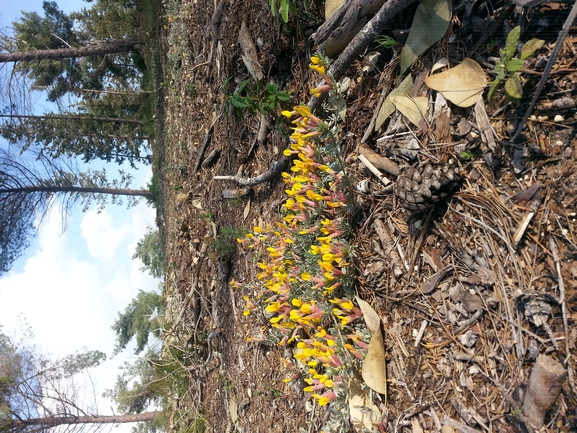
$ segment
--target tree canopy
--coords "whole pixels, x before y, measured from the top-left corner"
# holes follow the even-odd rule
[[[151,333],[157,337],[160,337],[160,325],[157,318],[163,307],[163,301],[162,296],[154,292],[147,292],[140,290],[137,296],[129,305],[123,313],[119,313],[118,318],[112,327],[116,333],[117,337],[117,341],[115,354],[126,348],[129,342],[135,337],[136,343],[135,353],[138,354],[144,350],[148,342]]]
[[[41,354],[33,347],[16,343],[3,333],[0,326],[0,431],[8,433],[39,433],[51,428],[63,425],[83,425],[88,426],[96,424],[149,421],[160,415],[158,411],[120,415],[101,415],[94,413],[96,402],[87,402],[84,398],[91,393],[82,392],[85,385],[79,377],[105,360],[106,356],[102,352],[86,350],[55,360]]]
[[[108,200],[114,204],[122,204],[121,197],[127,197],[129,206],[137,203],[139,197],[153,198],[151,191],[128,189],[132,177],[120,170],[118,179],[108,180],[106,170],[79,171],[73,162],[66,163],[51,159],[41,154],[25,154],[17,155],[6,149],[0,149],[0,274],[7,272],[29,243],[30,236],[35,235],[35,224],[39,217],[40,221],[50,208],[55,204],[60,203],[65,222],[68,211],[76,204],[82,204],[85,210],[94,201],[102,207]]]
[[[50,158],[71,157],[80,157],[86,163],[98,159],[108,162],[114,162],[120,164],[127,161],[134,167],[137,162],[147,164],[151,162],[151,157],[148,147],[147,136],[141,134],[142,122],[138,120],[67,113],[48,113],[41,116],[9,115],[0,115],[5,121],[0,123],[0,135],[12,144],[16,144],[24,151],[30,148],[36,148]]]
[[[0,55],[0,62],[18,62],[14,70],[26,75],[33,83],[33,88],[47,90],[49,101],[56,101],[68,92],[78,95],[78,89],[96,89],[101,90],[112,82],[126,89],[134,89],[144,65],[138,53],[141,45],[136,38],[135,13],[134,8],[124,2],[115,2],[108,0],[99,0],[90,8],[78,13],[66,14],[60,10],[55,2],[43,1],[44,17],[35,12],[24,12],[21,18],[13,24],[14,37],[3,36],[0,40],[3,51]]]

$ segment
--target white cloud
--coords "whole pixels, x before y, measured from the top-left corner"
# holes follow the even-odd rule
[[[114,347],[115,336],[111,326],[118,315],[136,295],[139,289],[155,290],[159,282],[138,270],[142,263],[131,259],[136,243],[146,233],[147,227],[154,223],[154,212],[142,204],[133,209],[108,209],[98,215],[94,210],[85,214],[75,213],[70,220],[71,228],[62,234],[60,218],[56,207],[42,225],[36,249],[26,261],[21,272],[11,272],[0,279],[0,324],[4,326],[3,331],[11,335],[18,334],[19,315],[23,315],[35,334],[35,343],[45,352],[57,357],[86,348],[111,353]],[[93,373],[94,381],[100,386],[94,395],[101,395],[105,388],[113,388],[118,372],[118,367],[124,360],[134,358],[130,352],[106,362]],[[99,408],[104,413],[110,413],[111,402],[102,401]]]
[[[109,212],[105,209],[100,212],[93,210],[86,213],[80,225],[82,233],[82,237],[86,240],[88,250],[93,257],[100,262],[111,263],[115,258],[119,247],[124,244],[130,235],[130,226],[127,224],[116,225]]]

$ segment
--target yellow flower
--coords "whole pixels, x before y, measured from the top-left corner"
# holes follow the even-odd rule
[[[317,72],[322,75],[324,75],[326,74],[325,67],[321,65],[316,65],[311,63],[310,65],[309,63],[309,68],[316,71]]]
[[[309,281],[311,278],[311,274],[307,272],[303,272],[300,276],[303,281]]]
[[[323,254],[321,258],[323,262],[331,263],[335,258],[333,254],[331,253],[325,253],[327,254]]]
[[[280,302],[277,301],[270,304],[265,308],[266,311],[270,313],[273,313],[279,310],[280,308]]]
[[[320,247],[316,245],[311,245],[310,249],[310,253],[316,255],[320,254],[321,252],[321,247]]]
[[[308,190],[306,193],[307,197],[312,200],[319,201],[320,201],[323,199],[321,195],[317,193],[316,193],[312,190]]]
[[[351,311],[354,307],[354,305],[352,301],[344,301],[346,302],[341,302],[340,305],[343,308],[348,311]]]
[[[322,396],[318,394],[313,394],[312,396],[317,400],[319,405],[322,406],[326,406],[330,401],[330,399],[326,397]]]
[[[291,301],[291,304],[296,307],[300,307],[303,303],[301,299],[297,298],[293,298]]]
[[[312,116],[312,114],[309,107],[306,105],[301,105],[297,107],[295,107],[295,111],[299,114],[304,117],[308,117]]]

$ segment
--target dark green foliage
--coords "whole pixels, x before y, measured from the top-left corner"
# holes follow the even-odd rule
[[[80,12],[68,15],[59,10],[55,2],[43,2],[44,17],[34,12],[24,12],[22,18],[13,24],[15,39],[4,37],[1,41],[3,50],[10,52],[25,52],[37,50],[55,50],[67,48],[81,48],[97,41],[138,38],[138,27],[136,17],[136,6],[122,1],[98,0],[88,9],[84,9]],[[47,90],[49,101],[56,101],[69,92],[81,97],[81,90],[101,90],[110,85],[127,90],[134,90],[140,78],[142,63],[140,54],[111,54],[86,57],[74,57],[61,59],[19,62],[15,68],[33,81],[33,88]]]
[[[124,414],[129,413],[140,413],[146,410],[149,405],[161,402],[160,401],[163,389],[156,370],[151,361],[157,357],[154,353],[148,352],[146,358],[139,358],[132,364],[125,362],[121,368],[122,374],[117,377],[115,388],[112,390],[107,390],[105,395],[116,402],[119,412]]]
[[[120,164],[127,160],[133,167],[136,162],[145,163],[150,163],[151,159],[146,138],[141,132],[143,126],[139,121],[117,118],[98,117],[68,113],[58,114],[48,113],[42,116],[7,116],[8,120],[0,124],[0,135],[13,144],[18,144],[23,151],[31,147],[39,146],[44,154],[51,158],[80,156],[85,163],[97,159]]]
[[[165,250],[158,230],[154,231],[150,231],[145,235],[143,239],[138,242],[135,250],[135,254],[131,257],[134,259],[139,258],[144,265],[143,271],[148,271],[154,278],[163,278],[165,274]]]
[[[136,339],[136,346],[135,353],[138,354],[144,350],[148,342],[150,333],[158,337],[160,336],[160,327],[156,317],[162,309],[163,303],[163,299],[161,295],[153,292],[145,292],[140,290],[137,296],[119,316],[112,327],[116,333],[117,337],[117,341],[115,354],[126,348],[129,342],[134,338]]]
[[[0,200],[0,275],[9,271],[15,260],[19,258],[30,243],[30,238],[34,235],[35,231],[33,223],[35,217],[34,204],[34,199],[31,197],[8,196],[5,200]],[[0,184],[4,183],[4,173],[0,170]]]
[[[264,84],[255,82],[248,79],[240,82],[235,91],[229,98],[232,105],[237,109],[237,112],[240,116],[245,111],[252,115],[258,112],[262,114],[277,115],[279,111],[289,103],[291,98],[287,92],[279,90],[278,85],[268,83]]]

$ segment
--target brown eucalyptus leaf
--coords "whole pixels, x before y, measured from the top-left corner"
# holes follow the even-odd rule
[[[395,105],[396,109],[402,113],[413,124],[418,127],[422,127],[424,122],[424,116],[428,110],[428,98],[423,96],[419,97],[411,97],[398,95],[391,97],[391,102]]]
[[[363,317],[368,328],[371,333],[375,333],[378,330],[380,330],[380,325],[381,321],[379,316],[376,312],[367,302],[356,296],[355,299],[361,310],[363,314]]]
[[[374,332],[369,343],[368,349],[362,365],[362,376],[365,382],[370,388],[379,393],[384,395],[386,400],[387,395],[386,362],[384,346],[384,342],[381,329],[380,328],[375,332]]]
[[[469,107],[475,104],[479,95],[483,92],[484,88],[487,84],[487,79],[483,70],[479,64],[472,59],[466,58],[462,63],[446,71],[436,74],[428,76],[425,80],[426,85],[430,88],[442,93],[445,98],[460,107]]]

